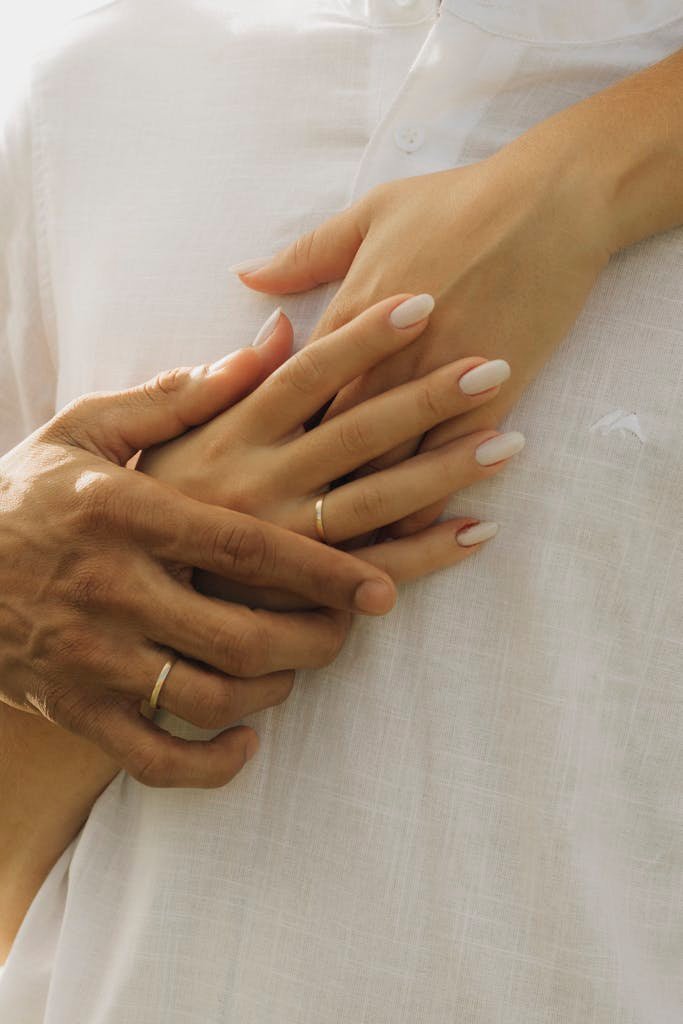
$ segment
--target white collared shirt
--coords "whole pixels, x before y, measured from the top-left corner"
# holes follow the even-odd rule
[[[566,341],[508,419],[528,436],[526,451],[504,473],[455,497],[450,510],[500,522],[499,536],[467,563],[404,589],[397,609],[382,621],[359,621],[338,661],[325,671],[302,673],[287,703],[248,719],[261,736],[259,755],[221,791],[152,790],[120,773],[99,798],[83,830],[55,865],[27,914],[0,982],[0,1021],[19,1024],[677,1024],[683,1019],[682,658],[683,232],[678,229],[640,243],[610,261]],[[7,448],[80,392],[135,384],[164,367],[211,360],[250,341],[274,304],[229,278],[228,265],[281,248],[379,182],[481,160],[537,121],[683,46],[680,0],[517,0],[244,0],[120,0],[76,21],[35,65],[30,105],[9,121],[0,151],[1,447]],[[335,290],[328,288],[283,300],[303,341]],[[163,713],[158,722],[186,737],[203,734]]]

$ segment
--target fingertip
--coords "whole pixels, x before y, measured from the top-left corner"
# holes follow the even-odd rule
[[[261,368],[261,380],[265,379],[289,358],[292,354],[293,348],[294,332],[291,322],[285,313],[281,311],[275,327],[266,338],[261,341],[257,347],[252,349],[260,360]]]
[[[435,299],[431,294],[421,293],[404,299],[392,308],[389,314],[389,320],[392,326],[399,329],[413,328],[427,320],[435,307]]]
[[[229,272],[236,276],[241,283],[252,290],[266,294],[287,293],[287,288],[283,288],[280,281],[272,273],[275,256],[265,260],[248,260],[243,263],[234,265],[228,268]]]
[[[458,383],[460,389],[466,396],[475,396],[486,395],[490,397],[511,377],[511,368],[508,361],[501,359],[483,361],[465,371],[459,378]]]
[[[504,465],[513,456],[519,453],[524,447],[526,443],[525,435],[518,431],[510,431],[497,434],[477,445],[474,455],[477,463],[484,468],[494,468]]]
[[[384,615],[394,607],[397,597],[396,587],[392,580],[387,577],[367,580],[360,584],[354,595],[354,603],[357,611],[372,615]]]
[[[462,547],[467,548],[482,544],[496,536],[499,529],[498,523],[492,522],[470,521],[466,524],[461,526],[456,530],[455,535],[456,542]]]
[[[268,317],[259,330],[253,340],[251,344],[253,348],[257,349],[263,345],[270,339],[277,329],[281,320],[284,315],[281,307],[279,305]]]
[[[228,267],[228,271],[241,278],[257,272],[265,268],[270,263],[272,258],[254,258],[241,261]]]

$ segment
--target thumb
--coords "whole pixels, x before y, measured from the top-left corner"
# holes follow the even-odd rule
[[[87,395],[70,404],[51,422],[50,427],[69,441],[123,466],[138,451],[169,440],[207,421],[230,407],[252,390],[290,355],[293,332],[289,319],[280,312],[274,330],[255,347],[243,348],[209,365],[178,368],[162,372],[147,382],[123,391]]]
[[[301,236],[286,248],[269,259],[259,260],[250,260],[231,266],[230,271],[236,274],[244,284],[257,291],[275,294],[282,294],[306,291],[319,285],[341,279],[345,276],[369,228],[363,204],[359,202],[327,220],[307,234]]]

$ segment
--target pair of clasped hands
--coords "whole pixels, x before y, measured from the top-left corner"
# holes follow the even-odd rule
[[[244,285],[270,294],[300,291],[343,277],[344,281],[306,348],[291,356],[293,333],[288,317],[276,311],[253,344],[211,365],[169,371],[134,389],[79,398],[0,461],[0,695],[9,705],[39,715],[91,741],[140,782],[153,786],[223,786],[259,747],[255,730],[237,723],[243,716],[282,702],[292,690],[295,669],[328,665],[343,645],[353,614],[384,615],[395,605],[397,584],[462,561],[494,535],[497,526],[466,518],[437,523],[449,495],[500,472],[525,441],[519,432],[501,433],[496,427],[573,321],[604,261],[599,247],[588,260],[585,246],[569,247],[563,233],[548,276],[548,241],[538,230],[540,192],[529,193],[527,218],[490,182],[487,202],[471,193],[486,186],[480,164],[475,178],[472,168],[395,182],[371,191],[364,199],[268,261],[235,268]],[[189,741],[167,734],[142,712],[161,666],[176,655],[158,706],[200,727],[222,731],[209,741]],[[462,207],[444,219],[435,198],[462,185]],[[315,506],[324,493],[325,545],[316,538]],[[412,238],[413,248],[397,253],[389,239]],[[375,530],[393,542],[368,544]],[[327,405],[323,421],[303,429]],[[410,281],[411,293],[395,288]]]

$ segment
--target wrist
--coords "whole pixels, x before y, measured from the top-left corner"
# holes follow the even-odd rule
[[[54,863],[82,827],[95,800],[119,770],[118,765],[91,743],[49,722],[40,716],[25,712],[0,701],[0,802],[3,812],[0,828],[0,963],[4,961],[23,917],[31,902]]]
[[[675,227],[683,222],[683,50],[661,62],[606,89],[536,125],[505,148],[517,151],[555,196],[561,208],[569,208],[581,233],[610,255],[653,234]]]
[[[490,159],[507,189],[513,180],[519,192],[519,205],[529,207],[548,246],[548,252],[559,251],[564,266],[577,265],[602,269],[613,253],[613,213],[602,183],[598,181],[583,153],[583,146],[572,144],[563,126],[553,118],[536,126],[501,149]]]

